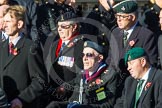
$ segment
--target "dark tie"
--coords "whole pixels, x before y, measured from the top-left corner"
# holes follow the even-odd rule
[[[142,85],[144,81],[145,80],[139,80],[137,86],[136,90],[136,94],[135,101],[134,108],[136,108],[138,104],[138,101],[140,97],[142,89]]]
[[[124,32],[123,39],[123,43],[125,48],[127,41],[127,37],[129,33],[128,32]]]
[[[14,50],[14,45],[11,41],[9,44],[9,53],[12,54]]]
[[[61,47],[60,52],[61,53],[66,44],[64,43],[66,42],[63,42]]]

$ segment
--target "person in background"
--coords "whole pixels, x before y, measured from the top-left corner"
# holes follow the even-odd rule
[[[159,65],[160,63],[160,67],[162,70],[162,31],[161,34],[158,39],[158,52],[160,61]],[[161,28],[161,32],[162,30],[162,11],[161,9],[159,16],[159,21]]]
[[[113,106],[115,102],[115,98],[117,81],[117,77],[118,75],[116,71],[112,68],[108,67],[108,66],[105,62],[104,51],[103,47],[95,42],[91,41],[85,41],[84,44],[83,54],[82,59],[84,67],[84,68],[81,72],[77,74],[77,76],[74,80],[75,83],[73,93],[69,100],[71,102],[58,102],[54,101],[47,107],[45,108],[56,108],[56,106],[59,106],[61,108],[100,108],[104,107],[109,108],[113,108]]]
[[[139,47],[135,47],[131,49],[127,51],[127,52],[125,55],[125,62],[128,66],[127,70],[129,71],[130,75],[126,80],[124,86],[122,97],[118,99],[114,107],[115,108],[161,108],[162,104],[162,90],[161,92],[162,84],[162,71],[155,68],[150,64],[149,58],[147,54],[143,48]]]
[[[98,0],[98,2],[99,2],[97,7],[93,8],[91,12],[87,15],[81,24],[80,34],[84,34],[98,36],[102,40],[106,41],[101,43],[106,46],[105,50],[109,48],[109,43],[107,38],[109,35],[110,31],[112,31],[112,29],[116,27],[116,23],[115,14],[112,7],[114,4],[115,3],[114,0]]]
[[[58,39],[60,37],[56,37],[57,33],[57,29],[56,25],[57,25],[56,19],[62,14],[66,12],[74,11],[73,7],[69,6],[70,5],[65,4],[65,0],[52,0],[48,2],[45,2],[41,5],[38,7],[37,12],[38,14],[37,27],[40,38],[40,40],[43,46],[47,46],[49,45],[44,45],[46,41],[46,43],[51,43],[51,41],[54,41]],[[49,37],[51,38],[48,38]]]
[[[145,11],[142,16],[143,17],[139,19],[141,24],[149,29],[156,34],[157,37],[155,38],[159,38],[158,37],[161,33],[159,22],[159,17],[160,11],[162,7],[162,1],[160,0],[152,0],[153,4],[153,6]]]
[[[141,47],[145,49],[150,59],[150,63],[154,66],[156,66],[158,61],[157,58],[158,56],[157,41],[153,32],[146,28],[140,25],[139,21],[138,20],[138,5],[136,1],[130,0],[125,0],[121,2],[120,2],[113,7],[116,13],[115,15],[117,19],[117,21],[118,27],[113,30],[112,33],[112,38],[115,38],[115,40],[112,44],[111,39],[110,42],[111,42],[110,46],[117,46],[116,49],[116,50],[115,49],[110,50],[111,54],[109,57],[113,60],[112,61],[117,69],[119,70],[121,78],[119,82],[122,86],[123,86],[125,80],[128,75],[129,77],[129,71],[128,73],[127,68],[124,63],[124,56],[127,51],[128,50],[134,47]],[[116,93],[121,93],[122,90],[121,90],[123,87],[119,86],[118,90],[120,91]],[[117,50],[118,52],[113,52],[116,51]]]
[[[1,9],[0,14],[0,42],[6,41],[5,40],[9,37],[4,33],[3,28],[3,17],[4,11],[10,6],[6,5],[2,5],[1,7],[0,5],[0,11]]]
[[[7,40],[1,43],[0,44],[0,45],[4,47],[0,47],[0,86],[6,93],[9,103],[11,103],[11,108],[40,108],[39,105],[39,96],[41,96],[43,92],[43,86],[41,82],[45,83],[46,81],[46,75],[45,77],[46,72],[45,67],[43,62],[42,53],[40,49],[36,51],[35,52],[35,53],[31,52],[31,46],[33,43],[32,41],[26,38],[22,32],[22,30],[25,25],[25,10],[22,6],[16,5],[12,6],[10,6],[4,13],[4,22],[3,26],[4,28],[4,32],[9,36]]]

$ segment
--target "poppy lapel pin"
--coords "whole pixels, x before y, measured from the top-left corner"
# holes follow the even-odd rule
[[[145,86],[145,91],[153,84],[151,82],[147,82]]]

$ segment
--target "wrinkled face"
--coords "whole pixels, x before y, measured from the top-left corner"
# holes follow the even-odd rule
[[[94,71],[94,69],[96,66],[101,60],[99,56],[100,56],[98,52],[93,49],[89,47],[87,47],[83,49],[83,56],[82,60],[83,58],[84,70]]]
[[[77,24],[72,24],[72,23],[68,21],[63,21],[65,22],[58,22],[58,31],[60,38],[64,41],[69,40],[73,34],[76,30],[77,26]]]
[[[127,30],[131,27],[134,22],[134,20],[133,15],[130,14],[118,13],[114,16],[117,18],[117,23],[119,28],[122,29]]]
[[[10,36],[14,36],[18,35],[18,33],[22,27],[23,25],[22,26],[22,21],[17,21],[16,17],[15,16],[11,17],[10,13],[7,13],[4,17],[4,25],[3,25],[5,33]]]
[[[144,73],[144,68],[143,68],[145,64],[145,59],[143,58],[137,58],[139,59],[132,60],[128,62],[128,66],[127,70],[129,71],[131,76],[136,79],[141,79]]]
[[[162,11],[161,9],[159,17],[159,21],[161,28],[162,31]]]

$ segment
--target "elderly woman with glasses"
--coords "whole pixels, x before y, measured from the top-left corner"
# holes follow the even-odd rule
[[[59,102],[52,102],[50,107],[47,108],[55,108],[54,105],[60,106],[62,108],[104,108],[102,107],[109,108],[113,108],[114,103],[115,101],[115,97],[117,82],[117,76],[118,76],[117,72],[116,72],[105,63],[104,52],[103,47],[94,42],[90,41],[85,41],[84,43],[84,47],[82,55],[83,66],[84,68],[81,72],[77,74],[77,78],[76,76],[74,83],[75,82],[73,93],[68,102],[63,102],[65,103]]]
[[[57,20],[57,27],[58,35],[59,39],[54,41],[50,44],[46,46],[45,45],[44,54],[44,60],[47,68],[49,79],[49,86],[47,89],[48,94],[51,95],[48,97],[52,98],[48,101],[59,101],[63,102],[68,100],[69,96],[70,97],[73,90],[73,80],[76,76],[76,72],[80,72],[81,69],[83,69],[82,57],[82,53],[84,41],[82,36],[80,35],[79,34],[79,28],[78,24],[75,19],[76,19],[76,15],[75,13],[71,11],[72,12],[64,12],[66,13],[60,15]]]

